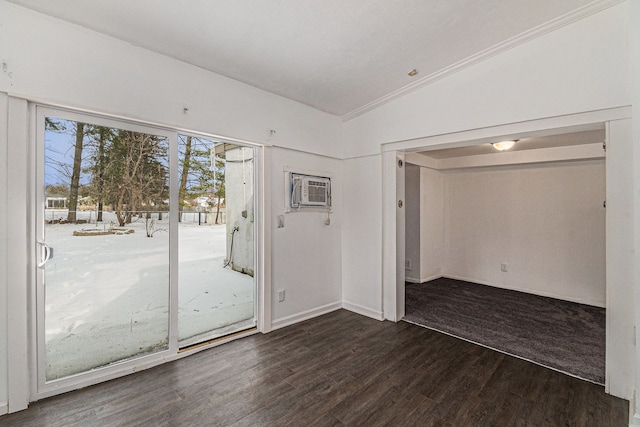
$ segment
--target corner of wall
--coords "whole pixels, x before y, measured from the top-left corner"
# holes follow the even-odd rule
[[[343,176],[343,229],[341,242],[342,246],[342,298],[343,308],[376,319],[382,317],[382,243],[380,231],[382,227],[382,170],[381,155],[366,156],[341,160]]]
[[[299,312],[292,315],[286,316],[272,321],[272,326],[271,330],[275,330],[323,315],[337,310],[343,307],[340,301],[335,302],[311,309]]]
[[[635,394],[636,396],[635,390],[633,394],[634,395],[629,401],[629,426],[640,426],[640,414],[636,412],[636,399]]]
[[[8,413],[8,373],[7,369],[8,363],[8,344],[7,340],[8,322],[7,314],[8,310],[7,303],[7,291],[8,287],[7,266],[7,256],[8,250],[6,237],[0,240],[0,314],[0,357],[0,415]],[[6,93],[0,92],[0,136],[0,235],[6,236],[8,226],[6,221],[8,204],[7,197],[7,163],[8,137],[7,133],[8,125],[8,97]]]
[[[636,185],[634,192],[635,227],[634,228],[635,264],[634,279],[635,300],[633,305],[635,309],[635,341],[640,344],[640,308],[640,267],[639,263],[640,251],[636,250],[640,247],[640,232],[638,214],[640,210],[640,197],[638,189],[638,180],[640,176],[640,151],[634,148],[640,146],[640,83],[637,78],[631,78],[632,129],[633,163],[633,181]],[[640,29],[638,25],[629,25],[630,76],[635,77],[640,71]],[[637,391],[640,386],[640,349],[636,343],[635,352],[635,380],[633,384],[633,398],[630,403],[630,408],[634,408],[630,419],[630,425],[640,426],[640,396]],[[629,1],[629,18],[632,23],[638,23],[640,19],[640,1]]]
[[[383,321],[384,319],[384,315],[382,311],[376,311],[358,304],[348,302],[343,300],[342,303],[342,308],[347,310],[376,320]]]
[[[342,235],[344,210],[342,206],[342,174],[341,161],[335,158],[279,147],[271,148],[269,167],[271,171],[270,198],[271,223],[264,225],[271,228],[271,295],[264,296],[271,299],[271,311],[272,329],[276,329],[333,311],[342,307]],[[285,170],[294,169],[324,176],[331,176],[332,198],[330,224],[325,223],[329,213],[325,209],[313,209],[287,212],[285,198]],[[278,302],[277,295],[279,290],[286,291],[286,299]],[[283,221],[281,227],[274,224],[280,215]]]

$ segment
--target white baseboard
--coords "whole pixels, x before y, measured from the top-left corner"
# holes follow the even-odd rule
[[[372,318],[376,320],[382,321],[384,320],[384,316],[382,311],[373,310],[367,307],[362,306],[358,304],[352,303],[343,300],[342,304],[342,308],[361,315]]]
[[[632,396],[629,400],[629,418],[628,425],[636,427],[640,426],[640,414],[636,412],[636,393],[635,390],[632,394]],[[608,390],[604,391],[608,392]]]
[[[599,302],[582,299],[568,296],[524,288],[517,288],[498,286],[494,283],[484,281],[465,277],[447,274],[443,274],[442,277],[458,280],[470,282],[502,289],[512,290],[535,295],[557,299],[587,305],[603,308],[605,308],[604,304]]]
[[[419,283],[423,283],[444,277],[443,276],[442,274],[436,274],[428,277],[421,278],[421,282]]]
[[[342,303],[338,301],[319,307],[292,315],[288,316],[278,319],[272,321],[272,326],[271,330],[275,330],[281,328],[306,320],[337,310],[342,308]]]
[[[418,284],[423,283],[443,277],[441,274],[438,274],[426,277],[422,277],[419,279],[405,277],[406,282]]]
[[[8,402],[0,402],[0,416],[8,413]]]

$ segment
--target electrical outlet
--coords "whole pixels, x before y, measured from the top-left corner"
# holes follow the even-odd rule
[[[501,270],[502,272],[506,272],[508,271],[508,267],[506,263],[502,263],[501,266]]]
[[[405,259],[405,270],[409,270],[409,272],[412,268],[412,260],[410,259]]]
[[[284,302],[286,298],[286,295],[285,290],[279,290],[277,291],[278,297],[278,302]]]

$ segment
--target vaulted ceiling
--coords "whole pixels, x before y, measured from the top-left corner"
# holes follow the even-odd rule
[[[599,0],[381,0],[103,0],[9,0],[15,3],[169,56],[336,115],[344,116],[401,89],[433,76],[457,63],[576,11],[587,10],[597,4],[613,2]],[[419,72],[411,78],[407,73],[414,68]]]

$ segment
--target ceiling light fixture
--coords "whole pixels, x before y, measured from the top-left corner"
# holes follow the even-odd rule
[[[514,140],[505,140],[507,141],[502,141],[494,143],[492,143],[492,146],[496,149],[500,151],[503,151],[511,149],[515,144],[517,142]]]
[[[408,74],[408,76],[412,77],[418,74],[418,70],[414,68],[415,69],[410,70],[407,74]]]

